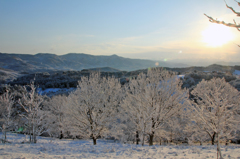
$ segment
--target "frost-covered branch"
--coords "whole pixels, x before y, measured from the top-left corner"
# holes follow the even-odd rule
[[[232,9],[232,12],[236,14],[238,16],[240,16],[240,12],[236,12],[232,7],[228,6],[225,0],[224,0],[226,4],[226,7],[230,9],[231,11]],[[240,2],[238,2],[235,0],[235,2],[237,2],[240,7]]]
[[[237,24],[235,20],[232,21],[235,23],[227,23],[223,21],[220,21],[216,19],[216,20],[210,16],[206,15],[208,14],[203,14],[207,17],[208,17],[209,21],[213,23],[222,24],[229,27],[233,27],[237,29],[239,32],[240,30],[240,24]],[[240,12],[236,12],[232,7],[228,6],[225,0],[224,0],[227,8],[229,8],[232,12],[238,16],[240,16]],[[235,2],[237,2],[240,7],[240,2],[239,2],[235,0]]]
[[[240,30],[240,24],[237,24],[235,20],[234,21],[233,19],[234,23],[227,23],[223,21],[220,21],[216,19],[216,20],[206,14],[203,14],[210,19],[208,20],[213,23],[222,24],[229,27],[233,27],[237,29],[239,32]]]

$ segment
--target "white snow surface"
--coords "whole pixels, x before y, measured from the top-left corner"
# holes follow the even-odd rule
[[[6,135],[8,139],[12,143],[0,144],[0,159],[36,159],[45,158],[49,159],[53,158],[64,159],[99,158],[121,158],[125,159],[129,158],[134,159],[157,159],[161,158],[174,159],[195,159],[217,158],[216,150],[216,146],[205,145],[201,146],[169,146],[171,145],[165,146],[156,145],[152,146],[145,146],[130,144],[124,144],[115,142],[111,140],[105,140],[101,139],[97,140],[97,145],[93,145],[91,140],[86,140],[58,139],[42,137],[38,137],[38,140],[36,144],[22,143],[21,142],[28,140],[27,136],[20,134],[16,134],[10,133]],[[239,159],[240,157],[240,145],[230,145],[228,146],[221,146],[222,153],[224,158]]]
[[[43,90],[40,88],[37,89],[38,94],[43,95],[51,93],[69,92],[73,91],[77,88],[48,88],[44,90]]]
[[[232,73],[235,75],[240,75],[240,70],[236,70]]]
[[[180,78],[184,79],[185,75],[177,75],[178,80]]]

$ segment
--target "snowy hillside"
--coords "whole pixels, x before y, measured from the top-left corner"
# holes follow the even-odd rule
[[[27,136],[20,134],[8,134],[8,139],[13,143],[4,144],[0,144],[0,158],[8,159],[11,158],[15,159],[24,158],[28,159],[29,158],[59,158],[63,159],[86,158],[129,158],[133,159],[138,158],[144,159],[143,158],[155,159],[164,158],[199,158],[203,159],[210,158],[217,158],[216,153],[216,146],[205,145],[201,146],[163,146],[155,145],[150,147],[130,144],[126,144],[116,143],[111,140],[98,140],[98,143],[95,147],[92,143],[92,140],[78,140],[66,139],[62,140],[50,138],[38,137],[38,142],[35,144],[20,143],[28,139]],[[240,158],[240,145],[232,145],[228,146],[222,146],[222,151],[224,158]]]

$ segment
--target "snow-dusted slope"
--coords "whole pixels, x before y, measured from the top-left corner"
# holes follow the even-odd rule
[[[162,146],[156,145],[149,147],[150,146],[145,146],[126,144],[115,143],[111,140],[98,140],[96,146],[92,145],[92,140],[76,140],[66,139],[62,140],[42,137],[38,137],[38,142],[35,144],[26,144],[28,143],[21,144],[22,141],[26,140],[26,137],[24,135],[16,134],[8,134],[8,139],[13,143],[7,144],[0,144],[0,158],[4,158],[8,159],[11,158],[15,159],[20,158],[59,158],[63,159],[88,158],[129,158],[133,159],[138,158],[144,159],[143,158],[155,159],[164,158],[182,158],[186,159],[199,158],[203,159],[210,158],[217,158],[216,151],[216,146],[211,146],[207,145],[201,146]],[[240,145],[232,145],[228,146],[222,146],[222,151],[224,158],[240,158]]]

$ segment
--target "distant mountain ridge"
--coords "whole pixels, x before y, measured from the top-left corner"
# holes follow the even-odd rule
[[[169,67],[174,66],[163,61],[155,62],[157,61],[138,59],[133,59],[121,57],[117,55],[103,56],[105,55],[90,55],[82,53],[70,53],[63,55],[59,55],[47,53],[40,53],[33,55],[28,54],[0,53],[0,68],[8,69],[20,72],[37,72],[61,70],[77,70],[97,68],[109,67],[112,68],[125,71],[130,71],[148,68],[149,67],[154,67],[158,66],[163,67]]]
[[[188,71],[194,70],[205,71],[210,71],[214,70],[217,71],[230,71],[230,72],[234,71],[234,67],[227,67],[231,64],[236,64],[234,63],[228,63],[220,62],[216,65],[211,65],[207,67],[201,67],[189,66],[185,64],[180,63],[176,63],[161,61],[156,61],[140,59],[133,59],[121,57],[117,55],[109,55],[111,56],[103,55],[92,55],[81,53],[70,53],[63,55],[59,55],[48,53],[39,53],[34,55],[26,54],[2,53],[0,53],[0,68],[15,71],[22,74],[28,73],[41,72],[59,71],[70,70],[74,71],[89,70],[95,70],[107,72],[130,71],[145,69],[151,67],[166,67],[172,70],[178,71],[182,72],[183,70]],[[228,64],[228,66],[221,66],[224,64]]]

